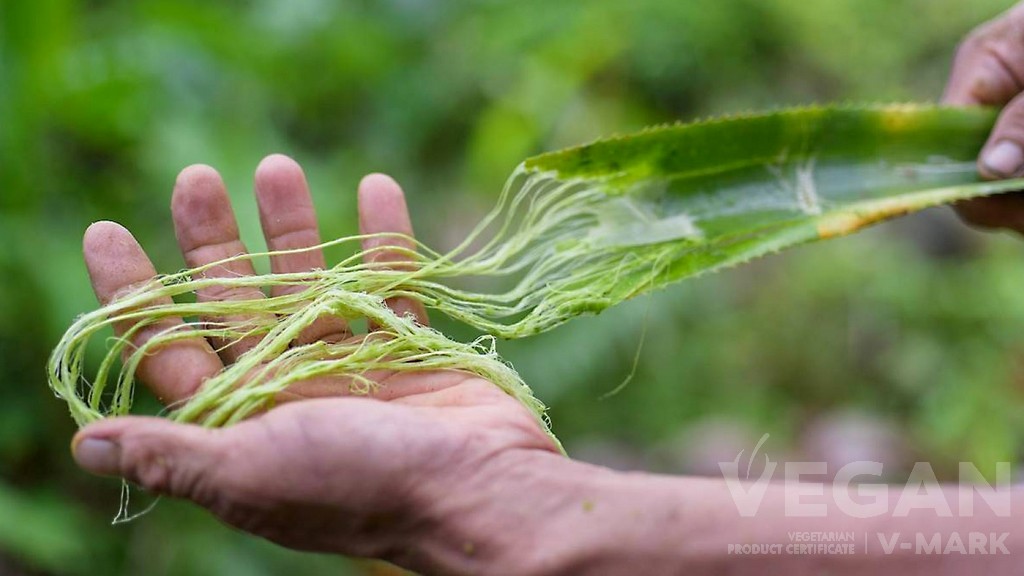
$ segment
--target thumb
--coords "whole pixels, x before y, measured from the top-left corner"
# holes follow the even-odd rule
[[[216,472],[226,453],[224,435],[218,430],[212,430],[193,425],[179,424],[161,418],[139,417],[121,417],[94,423],[84,428],[73,438],[72,451],[77,464],[87,471],[98,475],[122,477],[152,492],[195,500],[201,504],[213,496],[217,488]]]
[[[991,179],[1000,179],[1020,176],[1024,171],[1024,93],[1015,97],[1003,110],[990,136],[981,153],[979,163],[979,171],[983,177]]]

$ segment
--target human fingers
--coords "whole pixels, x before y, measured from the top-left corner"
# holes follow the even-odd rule
[[[412,238],[413,230],[403,191],[393,179],[383,174],[370,174],[362,179],[359,185],[358,194],[360,233],[364,235],[383,233],[400,233]],[[368,262],[385,268],[399,269],[408,268],[408,254],[404,251],[415,250],[415,245],[411,240],[397,237],[376,237],[363,240],[363,250],[372,250],[366,257]],[[413,316],[417,322],[426,325],[428,320],[425,308],[420,302],[406,298],[393,298],[387,302],[390,308],[400,315],[405,314]],[[401,250],[387,250],[390,246]]]
[[[1002,113],[994,129],[979,156],[978,171],[984,178],[995,179],[1019,176],[1024,166],[1024,149],[1021,144],[1024,133],[1024,117],[1018,95],[1024,88],[1024,2],[1016,6],[1002,16],[975,29],[959,46],[942,102],[953,105],[978,105],[1001,106],[1011,103]],[[969,223],[985,227],[1008,228],[1024,233],[1024,198],[1019,193],[987,198],[981,198],[958,203],[955,207],[960,216]]]
[[[958,47],[950,76],[943,98],[944,102],[954,105],[986,105],[1001,106],[1013,99],[1024,87],[1024,3],[1020,3],[1005,14],[973,30]]]
[[[194,268],[203,266],[248,252],[239,237],[239,231],[226,189],[219,175],[213,168],[203,165],[194,165],[186,168],[178,175],[172,198],[172,214],[178,243],[187,265]],[[197,290],[197,299],[202,302],[231,300],[238,301],[263,299],[264,295],[256,286],[220,286],[216,285]],[[206,269],[199,278],[227,278],[254,275],[253,263],[247,259],[240,259]],[[215,339],[213,343],[225,362],[232,362],[260,341],[255,335],[232,341]],[[206,322],[221,323],[240,328],[249,327],[266,319],[237,315],[203,318]]]
[[[314,208],[307,183],[301,167],[292,159],[279,153],[265,158],[257,168],[255,176],[255,190],[262,228],[269,250],[274,251],[289,251],[313,247],[320,244],[320,237]],[[320,248],[270,256],[271,271],[277,274],[298,273],[325,268],[324,253]],[[333,341],[341,340],[349,336],[350,332],[344,319],[336,316],[322,316],[302,332],[298,338],[299,343],[307,343],[322,339]],[[276,285],[271,287],[271,297],[290,294],[303,290],[301,285]]]
[[[94,291],[101,304],[106,305],[131,288],[155,277],[157,273],[146,254],[128,230],[113,222],[96,222],[88,228],[83,239],[83,253]],[[197,336],[168,343],[143,358],[138,367],[138,376],[164,403],[172,403],[189,397],[204,380],[218,373],[223,367],[221,361],[205,339]],[[138,330],[132,335],[132,345],[138,348],[159,332],[175,329],[184,323],[180,318],[166,318]],[[115,331],[120,335],[133,328],[133,322],[122,322],[115,325]],[[167,297],[154,301],[154,304],[171,304],[171,299]]]

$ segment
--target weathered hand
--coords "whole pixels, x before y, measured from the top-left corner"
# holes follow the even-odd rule
[[[473,533],[482,512],[476,505],[509,488],[503,479],[540,453],[546,462],[556,449],[527,409],[488,382],[463,372],[378,374],[379,390],[371,397],[350,397],[343,381],[302,382],[287,394],[296,400],[229,428],[213,430],[147,417],[114,418],[85,427],[73,440],[75,458],[84,469],[100,474],[122,476],[153,492],[191,499],[230,524],[289,547],[385,558],[413,567],[429,567],[461,545],[483,558],[491,545],[488,533]],[[190,268],[245,252],[223,182],[212,168],[194,165],[180,173],[171,204],[178,242]],[[286,156],[269,156],[256,169],[255,189],[264,235],[271,250],[302,248],[320,243],[312,202],[300,167]],[[209,342],[199,337],[164,347],[141,363],[139,377],[166,403],[188,398],[203,382],[254,344]],[[102,304],[157,273],[129,231],[109,221],[91,225],[84,237],[84,255],[95,291]],[[361,232],[412,232],[403,193],[395,182],[382,174],[365,177],[358,188]],[[273,272],[296,272],[325,266],[319,249],[271,258]],[[299,339],[353,338],[341,318],[323,318]],[[208,270],[207,275],[254,274],[250,261],[240,260]],[[244,299],[265,297],[254,288],[249,292],[212,291],[196,295],[201,299]],[[396,301],[390,306],[426,322],[424,308],[410,301]],[[379,265],[400,265],[394,253],[376,252]],[[137,336],[143,341],[163,324]],[[218,318],[213,321],[242,322],[244,318]]]
[[[988,105],[1005,107],[979,158],[979,171],[984,178],[996,179],[1024,176],[1024,3],[1020,3],[1000,17],[979,27],[969,34],[957,51],[952,70],[942,102],[955,105]],[[957,204],[957,210],[966,221],[980,226],[1009,228],[1024,233],[1024,192],[968,201]]]

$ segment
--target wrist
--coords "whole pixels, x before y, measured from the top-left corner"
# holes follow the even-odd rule
[[[427,506],[430,519],[407,548],[408,554],[398,562],[411,568],[452,574],[489,573],[520,575],[632,571],[641,566],[645,574],[676,573],[686,567],[710,567],[715,559],[686,544],[702,538],[693,532],[709,518],[706,504],[687,498],[688,489],[676,479],[641,473],[623,473],[576,461],[549,452],[521,450],[503,453],[452,483]]]
[[[586,488],[597,477],[616,474],[610,470],[577,462],[557,454],[539,450],[509,450],[493,456],[475,466],[453,470],[445,482],[423,491],[416,506],[421,519],[416,530],[398,546],[390,559],[396,563],[415,570],[456,574],[496,573],[518,575],[565,573],[572,561],[574,541],[561,528],[572,515],[571,509],[584,509]]]

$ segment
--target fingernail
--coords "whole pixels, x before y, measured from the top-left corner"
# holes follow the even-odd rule
[[[94,474],[106,476],[120,476],[120,446],[114,442],[104,439],[86,438],[73,445],[73,456],[79,466],[89,472]]]
[[[985,153],[982,159],[983,164],[992,172],[996,175],[1006,177],[1014,175],[1019,172],[1024,164],[1024,151],[1016,142],[1005,140],[998,143],[987,151]]]

